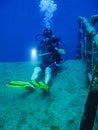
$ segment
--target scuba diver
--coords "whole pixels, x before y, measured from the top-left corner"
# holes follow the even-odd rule
[[[39,88],[43,90],[48,91],[49,87],[48,87],[50,79],[51,79],[51,74],[52,70],[57,69],[60,65],[62,63],[65,61],[66,53],[65,49],[67,49],[61,44],[63,44],[58,37],[53,36],[52,30],[48,29],[45,29],[43,33],[44,34],[40,34],[36,35],[36,40],[40,41],[39,42],[38,49],[38,56],[41,56],[41,62],[38,67],[37,65],[36,68],[35,66],[33,73],[31,77],[31,80],[29,82],[25,81],[20,81],[22,80],[16,81],[18,80],[14,81],[10,81],[12,82],[6,84],[6,87],[8,87],[17,89],[26,90],[24,89],[31,90],[35,88]],[[40,82],[37,81],[41,72],[43,72],[44,70],[45,75],[44,82],[40,81]]]
[[[45,29],[43,33],[44,34],[38,34],[36,37],[36,39],[40,41],[39,45],[38,46],[38,54],[41,55],[41,64],[40,62],[39,66],[35,67],[33,73],[31,77],[31,83],[35,86],[41,88],[46,88],[48,91],[48,85],[50,81],[51,77],[51,74],[52,70],[53,70],[59,67],[62,61],[63,61],[62,56],[63,55],[65,55],[65,51],[64,48],[62,48],[60,40],[58,37],[53,36],[53,34],[52,30],[48,29]],[[45,74],[44,82],[40,81],[42,82],[38,82],[37,79],[38,79],[40,74],[43,70]]]

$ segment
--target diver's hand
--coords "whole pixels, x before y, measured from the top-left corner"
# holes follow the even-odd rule
[[[65,53],[64,49],[59,48],[55,47],[55,50],[60,54],[65,54]]]

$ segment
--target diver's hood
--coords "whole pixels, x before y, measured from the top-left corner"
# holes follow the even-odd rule
[[[43,33],[43,36],[46,37],[51,37],[52,35],[53,34],[51,29],[45,29]]]

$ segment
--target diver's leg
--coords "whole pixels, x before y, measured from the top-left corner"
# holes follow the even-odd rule
[[[36,80],[38,78],[40,71],[41,73],[41,68],[40,67],[36,67],[35,66],[34,71],[31,77],[31,80]]]
[[[53,70],[59,66],[58,63],[57,65],[55,61],[54,63],[50,64],[47,68],[46,66],[45,73],[45,84],[48,84],[50,80],[52,75],[51,74],[52,70]]]
[[[45,84],[48,84],[51,78],[51,71],[52,71],[50,67],[46,67],[45,72]]]

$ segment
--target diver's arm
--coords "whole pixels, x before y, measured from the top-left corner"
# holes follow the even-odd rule
[[[55,47],[55,50],[60,54],[65,54],[65,53],[64,49]]]

